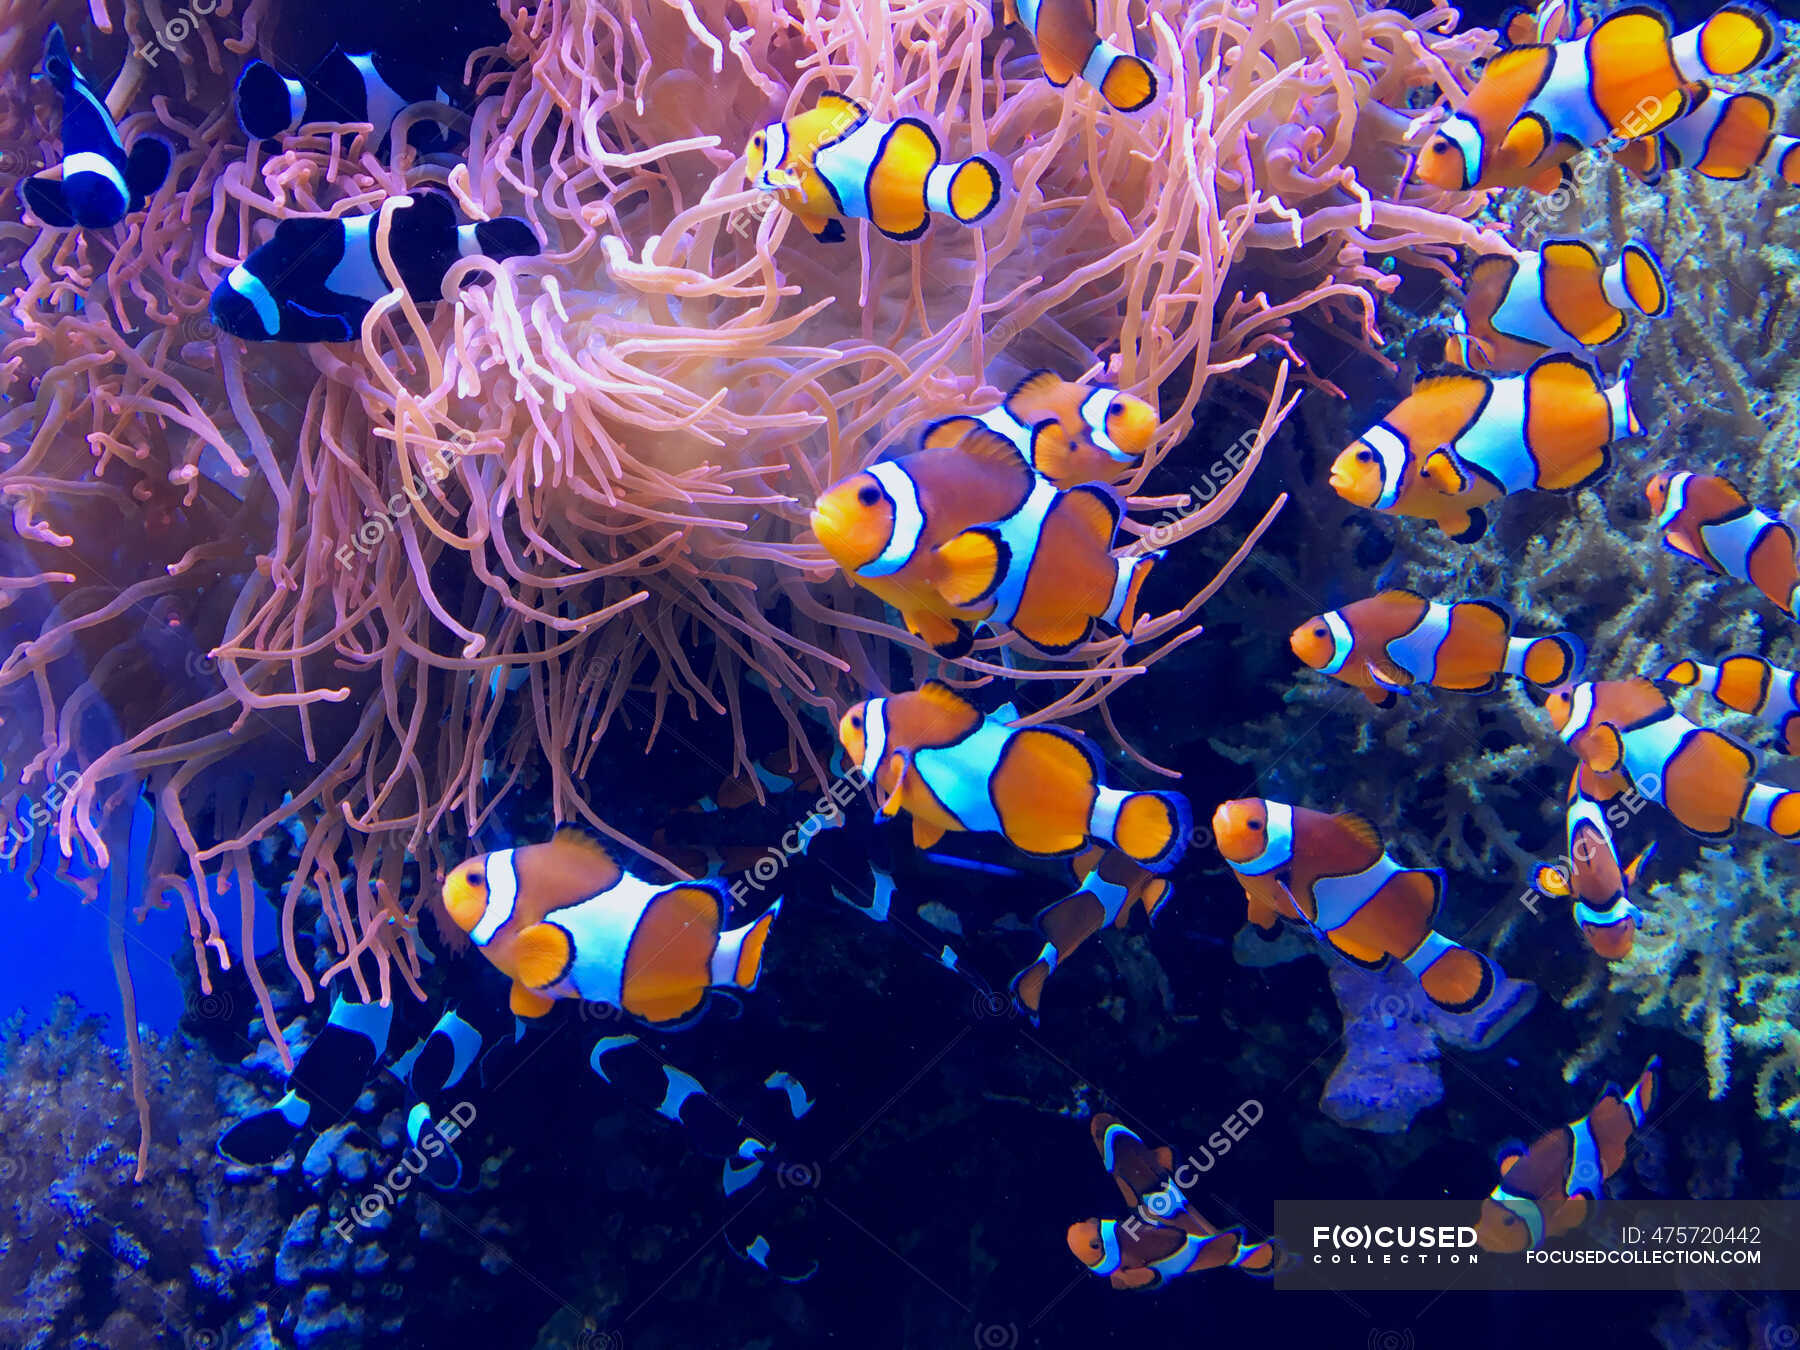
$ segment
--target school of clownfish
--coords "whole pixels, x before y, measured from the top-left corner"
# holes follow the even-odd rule
[[[983,628],[1047,655],[1070,653],[1102,627],[1132,635],[1142,588],[1159,556],[1114,546],[1125,506],[1114,486],[1141,462],[1160,430],[1154,407],[1107,384],[1033,371],[993,407],[934,421],[911,450],[830,485],[813,506],[811,532],[848,579],[894,609],[908,630],[947,660],[964,655]],[[1652,679],[1583,680],[1587,651],[1573,633],[1523,636],[1502,604],[1386,591],[1301,623],[1288,639],[1299,660],[1387,709],[1420,686],[1480,694],[1515,676],[1546,693],[1545,713],[1577,762],[1568,792],[1566,860],[1537,870],[1537,889],[1566,900],[1589,947],[1608,961],[1628,955],[1643,915],[1629,893],[1653,847],[1622,863],[1606,807],[1634,789],[1703,840],[1727,839],[1740,821],[1800,841],[1800,794],[1760,782],[1751,749],[1678,713],[1658,685],[1698,689],[1775,727],[1782,752],[1800,752],[1800,678],[1751,653],[1675,662]],[[1436,370],[1334,461],[1330,486],[1354,506],[1432,522],[1458,543],[1480,538],[1499,499],[1524,490],[1575,491],[1606,473],[1615,441],[1640,434],[1625,367],[1608,383],[1593,353],[1672,305],[1662,263],[1643,242],[1626,242],[1611,263],[1580,240],[1552,240],[1529,252],[1482,258],[1469,272],[1458,319],[1427,337]],[[1566,0],[1514,16],[1475,85],[1429,136],[1410,172],[1437,188],[1555,190],[1578,154],[1602,149],[1648,185],[1675,169],[1741,182],[1759,170],[1800,187],[1800,141],[1773,132],[1779,112],[1766,96],[1713,88],[1768,61],[1776,31],[1760,5],[1732,2],[1685,34],[1654,9],[1634,5],[1596,22]],[[1012,705],[988,715],[947,682],[870,698],[843,713],[837,739],[888,819],[905,812],[918,850],[957,830],[999,834],[1028,857],[1071,859],[1079,887],[1039,916],[1043,950],[1011,983],[1014,1002],[1035,1020],[1051,973],[1100,928],[1164,910],[1192,825],[1183,795],[1109,786],[1101,752],[1077,731],[1019,725]],[[443,881],[444,911],[511,984],[510,1014],[534,1020],[565,999],[604,1003],[662,1029],[697,1017],[712,990],[754,990],[780,900],[742,927],[726,928],[732,897],[715,875],[666,885],[634,876],[592,835],[566,826],[550,840],[471,857]],[[1403,965],[1444,1014],[1480,1015],[1505,980],[1493,961],[1437,931],[1445,874],[1396,860],[1364,817],[1246,798],[1218,806],[1211,832],[1260,932],[1294,927],[1362,966]],[[390,278],[374,243],[377,215],[287,219],[217,286],[211,312],[222,331],[250,341],[352,341],[373,304],[396,286],[431,304],[456,258],[532,256],[540,243],[523,219],[458,224],[449,198],[429,191],[398,200],[389,234]],[[975,226],[1009,191],[1005,165],[989,154],[949,162],[924,118],[877,119],[851,97],[826,92],[812,109],[760,129],[746,148],[745,175],[822,243],[844,240],[843,220],[865,220],[890,241],[918,239],[936,214]],[[1122,1290],[1221,1265],[1271,1275],[1284,1261],[1279,1243],[1206,1223],[1175,1184],[1170,1149],[1151,1147],[1113,1115],[1091,1120],[1094,1145],[1140,1223],[1093,1219],[1070,1227],[1070,1251]],[[1477,1230],[1484,1248],[1515,1252],[1576,1228],[1590,1215],[1658,1095],[1654,1057],[1629,1091],[1608,1086],[1588,1114],[1527,1146],[1506,1144]],[[168,175],[171,147],[150,136],[127,148],[54,27],[41,68],[63,98],[63,164],[20,185],[26,209],[50,227],[107,228],[143,206]],[[1800,553],[1794,530],[1719,477],[1672,469],[1646,487],[1664,546],[1799,617]],[[300,79],[251,62],[235,98],[246,135],[271,140],[319,119],[369,123],[379,141],[408,104],[450,98],[425,74],[380,53],[337,53]],[[1004,19],[1030,32],[1048,80],[1090,84],[1121,115],[1152,105],[1163,76],[1096,32],[1093,7],[1079,0],[1004,0]],[[361,1081],[389,1039],[384,1017],[340,999],[287,1098],[229,1130],[221,1151],[237,1163],[269,1162],[318,1105],[307,1083]],[[768,1154],[689,1077],[621,1035],[595,1046],[593,1070],[691,1129],[726,1166],[727,1193],[747,1184]],[[404,1060],[418,1104],[412,1139],[494,1033],[451,1011]],[[796,1120],[812,1103],[790,1075],[776,1074]],[[444,135],[428,121],[412,129],[421,146]]]

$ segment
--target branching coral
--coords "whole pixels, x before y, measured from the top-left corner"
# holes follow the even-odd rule
[[[1502,247],[1465,220],[1479,200],[1424,192],[1398,202],[1412,102],[1456,89],[1487,38],[1440,32],[1452,17],[1301,0],[1152,0],[1142,25],[1157,64],[1178,74],[1159,107],[1134,120],[1106,113],[1091,91],[1050,87],[1019,33],[960,0],[815,6],[795,0],[545,0],[509,10],[506,48],[474,54],[466,163],[415,161],[399,123],[384,161],[361,134],[309,130],[273,154],[244,145],[225,105],[234,67],[279,7],[251,0],[238,36],[154,70],[133,58],[111,95],[130,136],[157,128],[181,143],[170,188],[111,237],[0,226],[23,250],[6,275],[0,492],[12,510],[0,600],[29,637],[0,666],[0,812],[72,762],[82,779],[58,818],[58,846],[107,856],[108,818],[145,791],[157,806],[149,895],[180,894],[202,971],[231,959],[210,903],[223,877],[252,927],[251,845],[279,825],[304,830],[283,899],[283,939],[303,993],[314,986],[294,951],[295,907],[316,888],[348,976],[381,998],[419,972],[410,856],[429,879],[523,780],[541,779],[556,814],[608,828],[590,778],[623,730],[655,738],[678,710],[747,770],[738,691],[751,678],[775,692],[798,750],[813,757],[800,717],[887,682],[890,652],[924,653],[829,574],[803,523],[817,490],[905,439],[919,422],[987,398],[1025,363],[1107,374],[1142,395],[1169,394],[1147,472],[1192,430],[1219,378],[1257,389],[1267,404],[1258,450],[1290,405],[1253,363],[1262,352],[1302,358],[1300,319],[1330,341],[1373,352],[1387,255],[1441,269],[1454,246]],[[356,345],[250,349],[212,332],[204,317],[209,289],[286,215],[372,211],[393,193],[437,185],[476,218],[523,213],[547,246],[536,260],[458,262],[432,311],[397,293],[378,304]],[[742,148],[755,128],[830,89],[940,122],[950,154],[986,149],[1009,161],[1015,193],[978,233],[940,223],[918,246],[897,247],[859,228],[834,252],[742,188]],[[1150,657],[1113,639],[1044,674],[1070,683],[1055,716],[1085,709],[1193,633],[1182,627],[1209,591],[1154,627]],[[9,73],[19,79],[58,6],[25,28]],[[1204,529],[1234,501],[1243,478],[1173,533]],[[113,29],[156,28],[160,13],[130,6]],[[972,676],[1002,671],[991,641],[966,663]],[[39,124],[32,161],[49,160],[54,128]]]

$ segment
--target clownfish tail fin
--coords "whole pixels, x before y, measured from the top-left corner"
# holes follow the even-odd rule
[[[1230,1264],[1237,1269],[1249,1275],[1267,1278],[1275,1275],[1285,1260],[1285,1249],[1277,1239],[1271,1238],[1251,1243],[1241,1229],[1237,1229],[1239,1236],[1239,1249],[1237,1255]]]
[[[774,921],[780,912],[782,901],[778,900],[753,923],[720,934],[711,965],[711,983],[720,986],[733,986],[746,990],[754,990],[760,975],[764,944]]]
[[[999,202],[1003,194],[1004,179],[996,162],[982,155],[975,155],[961,161],[939,164],[929,171],[926,181],[926,204],[931,210],[948,215],[965,225],[974,224],[990,213]]]
[[[235,111],[240,127],[249,138],[256,140],[274,139],[302,124],[307,110],[307,92],[299,81],[285,78],[272,66],[257,59],[245,66],[237,82],[234,94]]]
[[[1685,80],[1696,83],[1712,77],[1740,75],[1761,66],[1774,55],[1779,44],[1773,17],[1763,5],[1752,0],[1732,0],[1696,28],[1673,38],[1672,47],[1676,68]]]
[[[1110,106],[1121,112],[1133,113],[1143,110],[1155,100],[1159,87],[1158,72],[1141,58],[1103,41],[1097,43],[1083,71],[1083,77],[1097,88]]]
[[[1128,636],[1136,625],[1138,603],[1143,585],[1156,563],[1165,555],[1159,550],[1145,554],[1120,556],[1117,560],[1117,574],[1110,602],[1101,619]]]
[[[1763,160],[1790,186],[1800,187],[1800,138],[1784,136],[1773,137],[1769,149]]]
[[[1643,434],[1643,428],[1632,402],[1629,385],[1634,362],[1627,360],[1622,364],[1617,379],[1603,391],[1612,415],[1612,437],[1616,439]]]
[[[1787,790],[1757,781],[1752,785],[1742,809],[1741,819],[1768,830],[1789,843],[1800,842],[1800,791]]]
[[[1647,244],[1632,242],[1625,246],[1619,259],[1604,271],[1602,278],[1603,291],[1608,302],[1620,310],[1631,310],[1650,318],[1663,317],[1671,306],[1665,271],[1656,253]]]
[[[1185,797],[1175,792],[1135,792],[1099,787],[1090,819],[1090,835],[1114,846],[1148,870],[1165,873],[1177,863],[1187,848],[1192,828],[1191,809]]]
[[[1551,688],[1578,680],[1585,667],[1586,657],[1585,643],[1573,633],[1563,632],[1549,636],[1533,639],[1514,638],[1509,641],[1507,654],[1503,668],[1506,673],[1522,676],[1537,686]]]

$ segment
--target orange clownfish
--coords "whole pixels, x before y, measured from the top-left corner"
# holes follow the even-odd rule
[[[1584,683],[1550,697],[1544,710],[1564,743],[1606,787],[1634,786],[1643,796],[1665,807],[1686,830],[1708,841],[1730,838],[1739,819],[1771,831],[1790,843],[1800,839],[1800,794],[1756,781],[1757,757],[1741,741],[1682,717],[1649,680],[1637,679]]]
[[[1123,929],[1139,906],[1153,924],[1173,895],[1172,884],[1115,849],[1092,847],[1070,860],[1079,889],[1041,911],[1035,923],[1047,940],[1036,959],[1012,981],[1011,990],[1016,1006],[1037,1022],[1045,983],[1070,955],[1097,932],[1109,925]]]
[[[1524,374],[1500,376],[1445,372],[1420,380],[1410,395],[1335,460],[1330,486],[1351,503],[1384,512],[1430,519],[1458,542],[1473,542],[1485,533],[1488,518],[1482,507],[1504,495],[1529,488],[1572,492],[1605,474],[1613,440],[1642,432],[1629,397],[1630,361],[1612,386],[1603,386],[1593,368],[1571,356],[1558,354],[1540,359]]]
[[[1688,169],[1715,180],[1744,181],[1759,167],[1791,186],[1800,186],[1800,138],[1774,134],[1777,106],[1761,93],[1727,94],[1707,87],[1691,111],[1658,134],[1633,141],[1613,152],[1613,158],[1641,181],[1654,187],[1669,169]]]
[[[1627,1146],[1654,1107],[1658,1089],[1659,1057],[1652,1055],[1629,1093],[1609,1083],[1587,1115],[1543,1135],[1528,1149],[1516,1139],[1501,1146],[1497,1156],[1501,1179],[1482,1204],[1476,1230],[1477,1245],[1489,1252],[1514,1253],[1543,1247],[1548,1239],[1571,1231],[1590,1219],[1604,1194],[1604,1183],[1623,1167]]]
[[[1026,854],[1043,857],[1071,856],[1099,841],[1149,869],[1166,873],[1179,859],[1187,846],[1191,817],[1186,800],[1178,793],[1129,791],[1104,785],[1102,756],[1088,739],[1059,726],[1012,728],[999,716],[987,717],[949,686],[933,679],[914,692],[874,698],[853,706],[839,722],[839,739],[846,753],[875,786],[884,817],[909,812],[915,845],[928,849],[948,831],[997,832]]]
[[[1603,268],[1596,250],[1580,240],[1553,240],[1515,259],[1493,254],[1478,261],[1469,275],[1463,312],[1456,317],[1444,355],[1448,362],[1477,372],[1506,373],[1523,371],[1546,354],[1558,352],[1576,355],[1617,340],[1626,331],[1628,311],[1656,319],[1668,313],[1670,300],[1663,269],[1654,252],[1642,243],[1628,243],[1615,263]]]
[[[1240,1225],[1218,1230],[1195,1212],[1178,1182],[1180,1170],[1199,1174],[1195,1163],[1177,1169],[1172,1151],[1165,1146],[1153,1149],[1114,1116],[1104,1113],[1094,1116],[1089,1127],[1104,1164],[1135,1213],[1127,1220],[1089,1220],[1071,1225],[1067,1237],[1071,1252],[1095,1275],[1107,1278],[1113,1289],[1150,1290],[1174,1276],[1227,1266],[1257,1276],[1273,1276],[1283,1261],[1283,1248],[1275,1239],[1253,1242]]]
[[[659,885],[627,873],[602,842],[579,827],[563,826],[548,842],[486,853],[461,863],[445,880],[442,899],[450,916],[496,968],[513,980],[510,1006],[522,1018],[543,1016],[558,998],[605,1003],[652,1023],[676,1022],[698,1009],[710,988],[755,989],[767,934],[780,909],[779,901],[748,926],[721,931],[729,899],[724,888],[712,880]]]
[[[1369,701],[1385,709],[1416,683],[1456,691],[1487,693],[1498,687],[1500,674],[1518,675],[1542,687],[1552,687],[1578,678],[1585,664],[1585,646],[1574,634],[1566,632],[1534,639],[1511,636],[1516,617],[1504,606],[1493,600],[1473,600],[1444,605],[1405,590],[1392,589],[1307,621],[1290,634],[1290,648],[1308,666],[1362,691]]]
[[[1794,530],[1784,522],[1749,505],[1743,494],[1725,478],[1682,471],[1667,471],[1654,475],[1645,491],[1666,549],[1697,562],[1717,574],[1749,582],[1785,613],[1794,617],[1800,593],[1800,570]]]
[[[968,226],[986,217],[1002,199],[1004,178],[997,161],[980,154],[958,161],[943,161],[939,140],[927,123],[913,116],[885,122],[873,118],[862,104],[842,94],[824,93],[814,109],[787,120],[770,123],[753,135],[747,151],[746,177],[750,186],[772,194],[819,242],[841,242],[845,236],[839,217],[866,219],[891,240],[911,241],[926,233],[932,213],[945,214]]]
[[[1211,827],[1218,847],[1246,894],[1249,920],[1264,931],[1273,930],[1280,920],[1303,925],[1341,954],[1362,965],[1379,969],[1395,958],[1418,978],[1427,997],[1444,1012],[1455,1014],[1479,1011],[1499,990],[1503,975],[1488,958],[1434,931],[1443,891],[1442,870],[1404,868],[1387,853],[1376,826],[1356,813],[1331,814],[1258,798],[1225,802],[1216,810]]]
[[[896,606],[910,630],[950,658],[968,651],[975,624],[1014,631],[1041,652],[1064,653],[1087,641],[1097,621],[1128,633],[1135,625],[1139,591],[1161,553],[1115,555],[1110,549],[1123,511],[1116,495],[1094,484],[1060,491],[1030,468],[1011,445],[984,426],[968,433],[954,449],[933,449],[878,463],[826,491],[811,515],[814,534],[852,580]]]
[[[1003,0],[1004,22],[1020,24],[1032,33],[1047,80],[1057,87],[1065,87],[1077,76],[1098,90],[1112,107],[1123,112],[1139,112],[1155,100],[1159,85],[1158,72],[1138,56],[1120,49],[1099,37],[1094,0]]]
[[[1630,955],[1645,916],[1631,900],[1629,890],[1657,845],[1653,842],[1628,864],[1621,865],[1609,822],[1623,825],[1631,813],[1622,806],[1608,805],[1625,790],[1595,776],[1600,796],[1592,795],[1584,785],[1580,768],[1571,777],[1566,815],[1566,858],[1556,863],[1540,864],[1533,873],[1533,888],[1546,897],[1573,900],[1573,918],[1591,949],[1605,960],[1618,960]]]
[[[1544,0],[1533,9],[1516,8],[1503,15],[1499,25],[1499,31],[1506,46],[1515,46],[1564,42],[1584,36],[1593,29],[1595,21],[1590,15],[1584,17],[1576,0]]]
[[[1688,659],[1671,664],[1657,679],[1666,683],[1704,689],[1729,708],[1752,715],[1777,730],[1779,751],[1786,754],[1800,754],[1800,675],[1775,666],[1755,653],[1737,653],[1723,656],[1716,667]]]
[[[1689,111],[1700,82],[1712,77],[1737,75],[1758,67],[1776,49],[1774,22],[1760,5],[1732,2],[1687,34],[1675,35],[1667,15],[1644,5],[1630,6],[1601,21],[1586,37],[1550,45],[1531,44],[1512,47],[1489,61],[1461,109],[1445,120],[1416,158],[1418,179],[1440,189],[1461,191],[1522,186],[1540,192],[1553,191],[1564,181],[1566,161],[1585,148],[1652,135]]]
[[[1036,370],[1023,377],[1001,403],[981,413],[954,415],[928,424],[921,436],[921,449],[956,446],[970,430],[983,426],[1012,444],[1040,475],[1062,489],[1086,483],[1114,483],[1137,466],[1153,441],[1159,426],[1156,410],[1149,403],[1110,386],[1072,383],[1047,370]]]

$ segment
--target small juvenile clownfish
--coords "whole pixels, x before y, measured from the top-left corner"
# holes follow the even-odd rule
[[[1759,4],[1731,3],[1691,31],[1676,36],[1665,12],[1637,4],[1608,15],[1586,36],[1562,43],[1518,45],[1490,59],[1461,109],[1446,120],[1416,157],[1417,178],[1440,189],[1466,191],[1498,187],[1527,187],[1536,192],[1553,192],[1567,177],[1566,162],[1581,150],[1654,134],[1687,112],[1702,80],[1749,72],[1767,60],[1777,45],[1773,20]]]
[[[1665,807],[1686,830],[1706,840],[1731,838],[1740,819],[1768,830],[1789,842],[1800,840],[1800,794],[1756,781],[1757,757],[1741,741],[1682,717],[1649,680],[1587,682],[1550,696],[1544,709],[1563,742],[1608,789],[1634,786],[1643,796]]]
[[[921,434],[921,449],[956,446],[973,428],[984,427],[1011,443],[1038,473],[1062,490],[1086,483],[1113,484],[1138,465],[1154,439],[1159,426],[1156,410],[1147,402],[1107,385],[1089,385],[1070,382],[1045,369],[1026,374],[1000,404],[979,414],[962,414],[935,420]]]
[[[1104,785],[1101,755],[1087,738],[1060,726],[1012,728],[999,716],[987,717],[949,686],[933,679],[916,691],[869,699],[847,710],[839,725],[839,742],[876,788],[883,817],[905,810],[911,817],[914,843],[929,849],[948,831],[997,832],[1026,854],[1047,858],[1076,854],[1097,841],[1117,849],[1144,867],[1159,873],[1171,870],[1186,849],[1191,818],[1187,800],[1178,793],[1122,790]]]
[[[1591,949],[1604,960],[1617,960],[1629,956],[1645,916],[1631,900],[1629,891],[1657,846],[1654,842],[1623,867],[1606,817],[1606,804],[1622,793],[1601,780],[1600,797],[1583,789],[1580,768],[1571,777],[1566,815],[1566,858],[1558,863],[1540,864],[1533,873],[1533,888],[1546,897],[1573,900],[1573,918]]]
[[[1281,1244],[1273,1239],[1252,1242],[1241,1225],[1219,1230],[1199,1216],[1176,1181],[1174,1153],[1166,1146],[1153,1149],[1114,1116],[1101,1112],[1090,1121],[1091,1133],[1102,1160],[1135,1215],[1127,1220],[1088,1220],[1071,1225],[1066,1238],[1071,1251],[1094,1275],[1107,1278],[1114,1290],[1149,1290],[1176,1276],[1221,1268],[1233,1268],[1255,1276],[1274,1276],[1284,1259]]]
[[[119,224],[126,216],[143,209],[146,200],[165,182],[173,162],[173,147],[159,136],[137,136],[128,155],[107,105],[73,63],[62,29],[53,23],[46,36],[40,70],[60,95],[63,154],[60,178],[38,175],[19,180],[21,202],[41,221],[52,228],[106,228]]]
[[[945,214],[968,226],[977,223],[993,210],[1003,195],[1004,177],[998,162],[982,154],[946,163],[937,137],[928,124],[913,116],[885,122],[873,118],[862,104],[842,94],[824,93],[814,109],[787,120],[770,123],[754,134],[747,149],[746,177],[750,186],[772,194],[819,242],[840,242],[846,237],[839,217],[869,220],[884,236],[899,241],[914,241],[927,231],[932,213]]]
[[[1079,946],[1108,925],[1123,929],[1139,906],[1153,924],[1172,897],[1175,889],[1167,879],[1144,868],[1116,849],[1093,847],[1071,859],[1071,865],[1079,889],[1039,912],[1035,926],[1048,939],[1035,960],[1015,977],[1010,988],[1016,1006],[1035,1022],[1039,1017],[1044,986],[1050,976]]]
[[[1646,486],[1646,493],[1666,550],[1696,561],[1714,573],[1749,582],[1790,617],[1795,616],[1797,595],[1800,591],[1800,563],[1797,559],[1795,531],[1784,522],[1749,505],[1743,494],[1725,478],[1677,470],[1657,473]]]
[[[1716,667],[1689,659],[1673,663],[1658,678],[1661,682],[1706,690],[1725,706],[1752,715],[1775,729],[1779,737],[1777,746],[1783,754],[1800,754],[1800,674],[1776,667],[1755,653],[1737,653],[1724,656]]]
[[[388,279],[375,252],[379,213],[338,217],[289,217],[278,222],[274,235],[229,272],[213,293],[210,306],[211,321],[222,331],[248,341],[336,342],[355,341],[372,306],[399,285],[419,304],[441,300],[445,275],[460,258],[479,255],[497,260],[538,254],[540,244],[526,220],[510,217],[458,226],[451,200],[438,192],[398,198],[388,241],[400,278]]]
[[[373,128],[369,144],[377,147],[386,140],[396,116],[411,104],[426,102],[454,103],[429,70],[383,52],[350,53],[335,48],[303,79],[284,78],[273,66],[256,59],[245,66],[235,86],[234,105],[240,128],[253,140],[273,140],[310,122],[370,123]],[[408,141],[423,154],[441,147],[444,138],[436,122],[419,121],[410,129]]]
[[[1585,664],[1585,644],[1568,631],[1535,639],[1511,636],[1516,617],[1500,602],[1485,599],[1439,604],[1406,590],[1392,589],[1314,618],[1296,628],[1290,636],[1290,648],[1308,666],[1357,689],[1375,706],[1386,708],[1416,683],[1462,692],[1487,693],[1499,687],[1501,674],[1520,675],[1540,687],[1553,687],[1578,678]]]
[[[1268,934],[1282,921],[1302,925],[1339,953],[1364,966],[1379,970],[1395,958],[1420,980],[1424,993],[1439,1008],[1452,1015],[1480,1011],[1499,990],[1503,975],[1488,958],[1441,935],[1433,927],[1441,906],[1444,878],[1442,870],[1405,868],[1388,854],[1376,826],[1355,813],[1331,814],[1263,799],[1241,799],[1220,804],[1211,822],[1217,846],[1245,892],[1250,922]]]
[[[930,449],[879,464],[832,487],[819,499],[812,514],[813,533],[851,579],[896,607],[910,630],[948,658],[963,655],[972,643],[975,624],[1013,631],[1041,652],[1068,652],[1089,638],[1096,622],[1130,633],[1142,585],[1162,553],[1115,555],[1111,550],[1123,508],[1110,490],[1092,484],[1061,491],[1034,472],[1009,443],[985,427],[977,427],[952,449]]]
[[[1591,16],[1584,16],[1576,0],[1544,0],[1533,9],[1520,7],[1509,10],[1502,17],[1498,26],[1503,42],[1509,46],[1533,45],[1565,42],[1585,35],[1593,29],[1596,20]]]
[[[1633,141],[1613,152],[1613,158],[1646,185],[1657,185],[1669,169],[1689,169],[1707,178],[1726,181],[1744,181],[1759,167],[1791,186],[1800,186],[1800,138],[1773,134],[1777,108],[1767,96],[1757,93],[1727,94],[1707,87],[1693,110],[1656,135]]]
[[[1431,375],[1419,381],[1410,395],[1338,457],[1332,468],[1331,487],[1351,503],[1388,513],[1430,519],[1458,542],[1474,542],[1486,532],[1487,516],[1482,507],[1504,495],[1530,488],[1570,492],[1594,482],[1607,471],[1613,440],[1642,433],[1629,396],[1630,361],[1625,363],[1615,384],[1603,387],[1594,368],[1573,357],[1560,354],[1541,358],[1521,375],[1493,376],[1462,372]]]
[[[1662,266],[1654,252],[1642,243],[1628,243],[1615,263],[1603,268],[1596,250],[1580,240],[1553,240],[1515,259],[1492,254],[1475,263],[1466,286],[1466,302],[1444,354],[1447,361],[1477,372],[1506,373],[1524,371],[1544,355],[1555,353],[1577,355],[1619,339],[1626,330],[1628,312],[1658,319],[1669,311],[1670,299]]]
[[[1144,60],[1105,41],[1098,34],[1095,0],[1003,0],[1003,18],[1007,24],[1019,24],[1031,32],[1047,79],[1056,87],[1065,87],[1077,76],[1098,90],[1113,108],[1128,113],[1142,110],[1155,100],[1159,86],[1159,73]]]
[[[750,925],[722,932],[722,920],[730,902],[726,889],[714,880],[658,885],[625,872],[603,843],[579,827],[563,826],[548,842],[484,854],[459,864],[443,884],[446,911],[496,968],[513,980],[510,1006],[520,1017],[541,1018],[558,998],[609,1004],[653,1024],[676,1022],[696,1011],[711,988],[755,989],[767,934],[780,909],[779,900]]]
[[[1500,1180],[1482,1204],[1476,1228],[1476,1243],[1485,1251],[1510,1254],[1543,1247],[1547,1240],[1576,1229],[1591,1217],[1604,1195],[1604,1183],[1622,1168],[1629,1142],[1656,1105],[1660,1059],[1652,1055],[1629,1093],[1609,1082],[1588,1114],[1541,1136],[1528,1150],[1520,1140],[1508,1141],[1497,1152]]]

